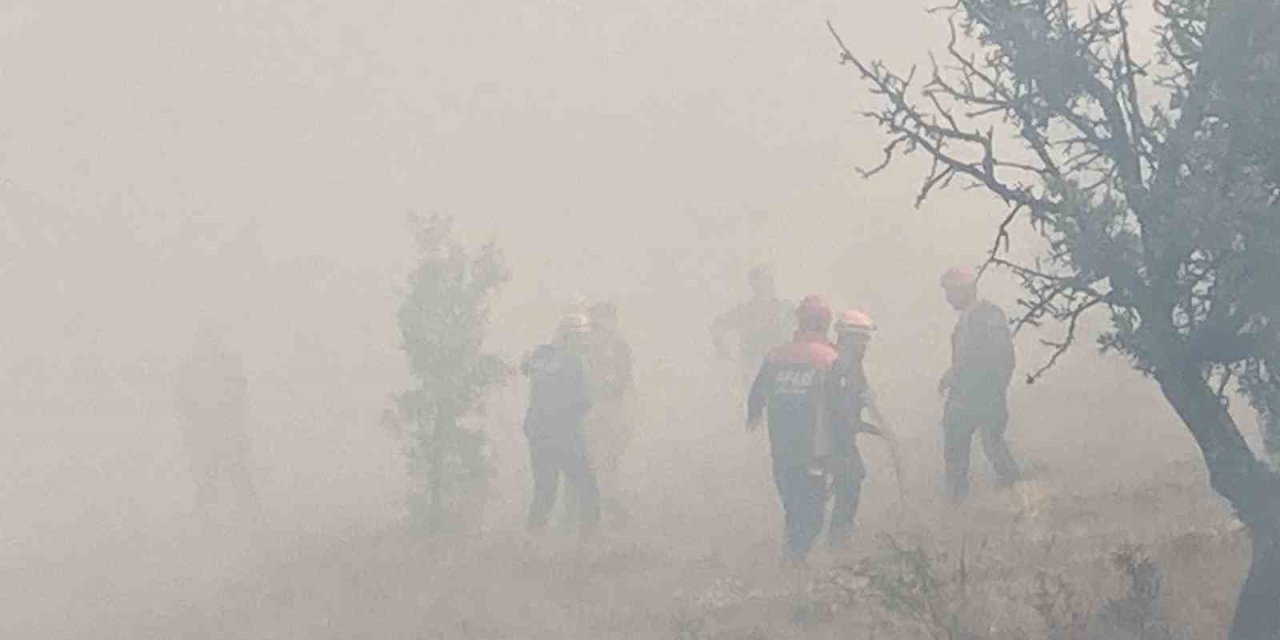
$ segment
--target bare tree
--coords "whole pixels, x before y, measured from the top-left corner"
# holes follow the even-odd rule
[[[1075,342],[1080,319],[1093,311],[1109,315],[1109,327],[1099,339],[1102,350],[1120,354],[1156,382],[1200,447],[1213,488],[1229,501],[1253,536],[1253,562],[1238,602],[1230,637],[1234,640],[1274,639],[1280,631],[1280,477],[1251,451],[1226,406],[1231,389],[1238,388],[1259,411],[1276,413],[1280,362],[1280,4],[1275,0],[1154,0],[1160,20],[1156,58],[1140,62],[1133,54],[1127,2],[1075,3],[1064,0],[963,0],[936,11],[950,18],[951,38],[927,75],[902,74],[853,54],[832,27],[844,63],[852,64],[883,107],[868,114],[889,136],[882,163],[866,173],[877,173],[901,154],[922,153],[932,161],[917,202],[954,183],[985,189],[1006,205],[986,265],[1010,269],[1025,290],[1016,329],[1055,321],[1063,330],[1044,366],[1028,377],[1034,382]],[[1031,261],[1013,260],[1008,252],[1010,228],[1025,219],[1046,242],[1042,255]]]

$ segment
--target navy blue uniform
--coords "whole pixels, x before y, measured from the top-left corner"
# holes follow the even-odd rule
[[[825,476],[815,455],[815,437],[829,420],[826,398],[831,379],[829,375],[837,358],[836,351],[823,334],[802,332],[791,342],[772,350],[766,358],[753,384],[748,402],[748,420],[758,421],[768,409],[768,426],[773,472],[784,510],[784,534],[788,559],[795,561],[803,560],[822,527],[826,500]]]
[[[833,547],[845,543],[852,532],[859,503],[861,486],[865,476],[865,467],[857,445],[856,436],[865,430],[866,423],[862,420],[862,413],[867,404],[868,387],[862,363],[838,360],[831,371],[829,396],[830,412],[830,451],[823,465],[830,477],[833,502],[828,536]]]
[[[524,424],[524,430],[529,442],[534,484],[534,495],[528,517],[528,527],[539,530],[546,526],[555,503],[562,474],[577,494],[581,508],[581,525],[594,528],[600,517],[599,490],[594,470],[589,462],[581,425],[591,405],[588,379],[581,358],[561,345],[544,345],[535,350],[523,363],[522,370],[531,380],[530,402]]]

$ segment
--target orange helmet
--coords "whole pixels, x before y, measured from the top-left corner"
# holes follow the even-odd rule
[[[978,275],[977,271],[969,267],[952,267],[942,274],[941,279],[941,286],[945,289],[952,289],[976,286],[978,279]]]
[[[873,320],[868,314],[860,310],[854,309],[850,309],[843,312],[836,321],[835,327],[837,332],[842,334],[847,333],[854,333],[869,336],[875,332],[876,328]]]

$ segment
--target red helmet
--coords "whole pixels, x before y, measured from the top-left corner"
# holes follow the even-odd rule
[[[976,286],[978,279],[978,272],[972,268],[968,267],[953,267],[944,272],[941,278],[941,284],[944,289],[953,289],[971,287]]]
[[[837,332],[842,334],[847,333],[855,333],[870,336],[875,332],[876,328],[872,318],[864,312],[856,309],[851,309],[843,312],[836,321],[835,326]]]
[[[831,325],[833,313],[830,306],[822,295],[812,294],[805,298],[796,310],[797,317],[800,328],[807,331],[826,331]]]

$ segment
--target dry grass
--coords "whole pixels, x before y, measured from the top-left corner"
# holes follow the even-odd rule
[[[282,532],[230,550],[223,540],[175,545],[169,553],[188,560],[145,564],[158,575],[108,594],[117,602],[147,602],[149,611],[123,611],[107,602],[97,618],[82,598],[59,609],[87,619],[56,633],[48,622],[15,629],[5,637],[253,640],[604,639],[753,640],[874,638],[884,640],[1123,639],[1222,638],[1247,560],[1247,539],[1230,528],[1229,516],[1193,462],[1172,462],[1155,450],[1126,468],[1111,462],[1090,473],[1078,450],[1048,439],[1026,457],[1047,461],[1032,479],[1010,492],[992,492],[980,477],[973,501],[957,511],[933,497],[937,461],[922,454],[914,463],[905,520],[884,458],[873,445],[865,449],[871,471],[854,547],[837,554],[821,549],[806,572],[779,567],[777,503],[762,439],[731,438],[673,429],[667,439],[639,443],[632,481],[634,508],[629,526],[584,549],[566,535],[530,542],[519,529],[525,480],[518,465],[509,463],[486,538],[466,545],[434,546],[383,520],[361,528],[322,527],[305,541]],[[507,462],[523,456],[518,440],[504,454]],[[913,450],[929,454],[926,432]],[[112,565],[127,572],[130,561]]]
[[[1105,496],[1056,495],[1033,483],[1009,498],[1003,516],[991,499],[947,523],[919,524],[878,535],[876,547],[810,571],[792,591],[773,595],[774,604],[788,603],[792,616],[779,615],[765,628],[754,618],[771,607],[767,599],[739,598],[735,604],[706,607],[702,619],[685,612],[678,622],[686,637],[725,640],[753,637],[791,638],[930,638],[934,640],[995,640],[1044,637],[1052,640],[1222,638],[1247,558],[1247,539],[1231,528],[1211,502],[1196,510],[1187,498],[1205,498],[1194,473],[1176,481],[1161,475],[1140,486]]]
[[[1160,475],[1135,488],[1103,496],[1068,495],[1032,484],[1013,494],[989,494],[958,513],[939,508],[933,520],[864,529],[857,547],[842,554],[819,553],[809,571],[785,571],[775,565],[774,555],[760,547],[729,562],[718,552],[696,557],[671,554],[642,539],[621,536],[584,550],[566,538],[530,545],[518,538],[492,539],[480,548],[452,556],[398,533],[354,539],[295,558],[229,587],[213,601],[171,617],[156,637],[225,638],[670,638],[680,640],[757,640],[791,638],[856,638],[958,640],[1045,638],[1056,640],[1213,638],[1223,634],[1247,547],[1210,501],[1196,509],[1194,502],[1204,498],[1193,475],[1177,482]]]

